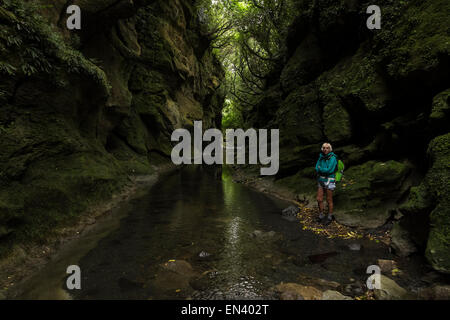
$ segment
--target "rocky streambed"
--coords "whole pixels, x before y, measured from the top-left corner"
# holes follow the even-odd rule
[[[88,250],[82,250],[75,244],[50,262],[31,279],[21,284],[13,298],[39,299],[48,298],[83,299],[331,299],[377,299],[436,298],[444,296],[448,287],[442,286],[429,288],[440,280],[419,261],[395,256],[384,243],[363,239],[331,239],[303,229],[298,220],[285,219],[280,212],[292,204],[234,182],[225,171],[220,180],[196,166],[167,174],[148,190],[121,207],[122,213],[118,226],[98,239]],[[366,267],[381,263],[382,271],[382,290],[368,291],[366,285],[368,275]],[[68,290],[66,286],[66,267],[75,264],[81,268],[81,290]]]

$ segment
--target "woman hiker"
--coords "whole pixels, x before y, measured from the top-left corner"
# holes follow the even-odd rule
[[[315,167],[315,169],[318,174],[318,185],[317,198],[319,209],[319,215],[318,222],[324,222],[325,226],[331,223],[333,219],[333,202],[332,195],[335,188],[335,171],[337,163],[336,155],[332,151],[332,146],[328,143],[324,143],[322,146],[320,155]],[[323,200],[324,192],[326,192],[326,197],[328,205],[328,216],[325,215],[323,211],[324,211]]]

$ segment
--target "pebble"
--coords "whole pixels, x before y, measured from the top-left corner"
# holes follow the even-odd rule
[[[361,247],[361,245],[357,243],[351,243],[353,244],[349,244],[348,247],[350,250],[355,251],[360,251]]]
[[[203,251],[202,251],[199,253],[199,257],[207,257],[211,255],[207,252]]]

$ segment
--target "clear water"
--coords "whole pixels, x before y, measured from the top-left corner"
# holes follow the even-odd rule
[[[393,259],[386,245],[366,240],[357,240],[363,249],[354,252],[347,247],[356,240],[329,239],[304,230],[298,221],[290,222],[280,217],[281,210],[291,204],[252,190],[243,185],[232,182],[231,177],[224,172],[221,179],[216,179],[199,168],[185,169],[166,175],[142,195],[121,208],[115,225],[102,231],[93,229],[93,234],[86,236],[52,261],[38,274],[24,285],[19,298],[42,299],[50,298],[95,299],[265,299],[275,298],[269,288],[281,282],[298,282],[301,274],[339,282],[345,284],[352,278],[364,283],[368,276],[365,271],[368,266],[376,263],[377,259]],[[66,267],[72,263],[81,267],[81,290],[69,290],[65,289]],[[326,254],[314,260],[310,255]]]

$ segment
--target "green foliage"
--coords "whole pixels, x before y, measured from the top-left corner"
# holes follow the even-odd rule
[[[47,7],[47,5],[40,5],[32,1],[28,2],[17,0],[4,0],[1,4],[2,16],[6,15],[10,18],[7,24],[0,29],[0,54],[3,58],[0,62],[0,73],[9,76],[29,76],[47,74],[58,74],[57,70],[61,69],[73,73],[82,73],[92,77],[107,90],[111,89],[103,71],[92,62],[84,57],[79,51],[70,46],[55,27],[38,14],[42,9]]]
[[[238,108],[244,112],[256,104],[264,91],[266,82],[269,75],[280,63],[285,49],[284,41],[287,30],[295,15],[292,1],[284,0],[200,0],[196,2],[199,9],[199,18],[203,25],[202,33],[207,38],[226,71],[225,81],[227,97]]]
[[[241,128],[243,125],[243,120],[241,111],[238,108],[233,100],[227,99],[226,99],[224,103],[224,107],[222,111],[222,128],[223,130],[229,128]]]

